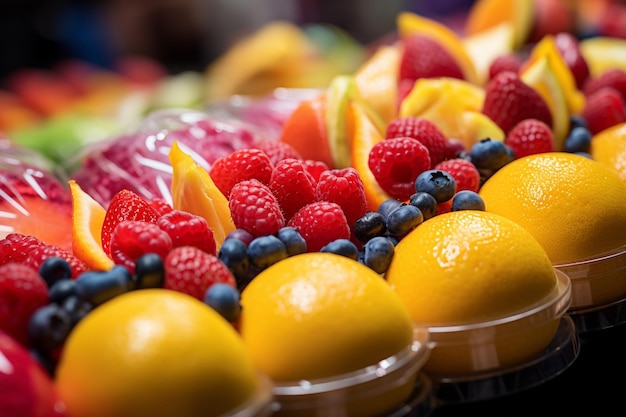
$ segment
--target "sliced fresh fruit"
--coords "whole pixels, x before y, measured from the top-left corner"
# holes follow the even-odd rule
[[[396,116],[397,112],[398,94],[398,70],[400,59],[400,50],[397,44],[395,45],[385,45],[376,50],[373,54],[354,74],[354,79],[359,90],[360,96],[363,101],[369,105],[371,109],[378,113],[382,120],[387,123]]]
[[[105,208],[82,189],[76,181],[70,180],[68,183],[72,199],[72,245],[74,255],[84,262],[88,268],[96,270],[108,270],[114,266],[113,260],[106,254],[101,245],[101,232],[106,212]]]
[[[493,140],[504,141],[505,137],[505,134],[499,126],[483,113],[474,111],[466,111],[462,113],[463,121],[465,128],[465,136],[461,139],[468,150],[477,142],[483,139],[489,138]]]
[[[302,101],[285,122],[279,138],[279,140],[292,146],[303,158],[317,161],[321,161],[330,167],[334,165],[328,141],[325,116],[326,100],[325,95],[313,99]]]
[[[325,119],[328,142],[333,162],[332,166],[336,168],[344,168],[350,166],[350,148],[349,137],[346,124],[346,116],[348,109],[348,102],[355,100],[360,100],[358,88],[353,76],[347,75],[341,75],[334,78],[328,88],[326,94],[326,98]]]
[[[391,198],[378,184],[376,179],[370,169],[368,163],[369,154],[374,145],[384,139],[384,135],[368,117],[367,112],[361,104],[356,102],[350,102],[348,105],[348,110],[352,115],[353,121],[351,158],[353,167],[358,171],[363,183],[367,202],[369,210],[375,211],[382,202]]]
[[[489,77],[489,69],[493,61],[497,58],[514,52],[515,48],[515,34],[512,22],[504,22],[474,34],[462,38],[463,46],[472,60],[477,73],[480,85],[484,85],[487,81]]]
[[[593,159],[606,166],[617,173],[626,185],[626,123],[621,123],[603,131],[593,136],[591,143],[590,153]]]
[[[598,76],[604,72],[612,68],[620,68],[626,71],[626,54],[623,52],[626,51],[626,39],[622,39],[606,37],[594,37],[581,40],[579,45],[582,53],[589,66],[591,76]]]
[[[467,52],[464,47],[460,37],[454,32],[441,23],[436,21],[411,12],[402,12],[398,14],[396,23],[400,37],[403,38],[413,35],[422,35],[431,37],[443,46],[455,59],[462,71],[465,80],[476,84],[480,82],[472,59]]]
[[[474,35],[483,31],[494,27],[504,22],[508,22],[513,25],[514,33],[515,47],[516,49],[523,45],[527,40],[532,30],[535,13],[535,6],[534,1],[526,0],[513,0],[509,1],[495,0],[477,0],[469,10],[466,22],[465,31],[467,36]]]
[[[219,250],[227,234],[235,229],[226,197],[222,193],[217,187],[206,170],[196,163],[193,158],[182,150],[178,143],[174,141],[169,154],[169,158],[173,168],[172,181],[172,196],[174,209],[186,211],[201,216],[207,221],[213,232],[216,244],[216,249]]]

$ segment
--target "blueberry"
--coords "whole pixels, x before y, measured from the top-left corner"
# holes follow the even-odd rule
[[[252,264],[262,269],[264,269],[279,261],[288,257],[287,249],[283,243],[274,235],[258,236],[248,245],[247,253]]]
[[[89,303],[95,307],[111,299],[128,291],[132,285],[132,277],[128,269],[120,265],[117,265],[108,271],[88,271],[81,274],[76,280],[76,294],[83,300]]]
[[[307,249],[306,241],[298,231],[298,230],[294,228],[289,226],[285,226],[280,229],[277,234],[278,239],[285,245],[288,255],[291,256],[302,253],[305,253]]]
[[[215,283],[208,288],[204,297],[204,303],[206,304],[215,310],[230,323],[235,322],[238,318],[241,310],[240,301],[240,294],[237,289],[227,284],[221,283]]]
[[[415,190],[417,193],[422,192],[426,192],[432,195],[438,203],[446,202],[452,198],[456,191],[456,181],[448,172],[440,170],[436,170],[427,170],[418,175],[415,182]]]
[[[238,282],[247,276],[250,265],[250,259],[247,253],[247,245],[239,239],[231,238],[224,241],[218,252],[218,257],[228,268],[234,275]]]
[[[456,193],[452,200],[451,211],[470,210],[474,210],[485,211],[485,204],[483,200],[478,193],[470,190],[463,190]]]
[[[63,258],[55,256],[51,256],[42,262],[39,268],[39,274],[47,284],[49,288],[56,282],[60,280],[70,278],[72,272],[69,263]]]
[[[362,258],[362,263],[381,275],[386,272],[391,262],[395,251],[393,243],[388,239],[384,237],[375,237],[364,244]]]
[[[63,308],[56,304],[49,304],[36,310],[32,315],[28,324],[28,336],[32,347],[41,352],[51,352],[63,344],[72,329],[72,322],[70,316]]]
[[[225,239],[226,240],[233,238],[236,239],[240,240],[248,246],[255,237],[254,235],[244,229],[238,228],[228,233]]]
[[[76,295],[69,295],[63,302],[61,306],[68,314],[71,320],[72,326],[76,324],[90,312],[94,308],[89,302],[85,301]]]
[[[54,303],[61,304],[67,297],[76,294],[76,281],[72,279],[63,279],[56,282],[50,287],[49,292],[49,302]]]
[[[385,234],[386,230],[386,225],[384,216],[380,212],[369,211],[355,221],[354,230],[355,237],[362,242],[366,242],[370,239],[376,236],[381,236]]]
[[[470,161],[479,169],[486,169],[494,172],[501,168],[508,163],[514,158],[510,148],[503,143],[503,142],[486,138],[474,144],[470,150]]]
[[[569,133],[565,140],[564,144],[564,148],[566,152],[573,152],[571,153],[583,152],[588,153],[590,149],[592,137],[591,132],[587,128],[583,127],[574,127]]]
[[[43,368],[50,376],[54,378],[55,374],[56,367],[56,363],[52,356],[49,352],[41,352],[40,350],[33,348],[29,349],[29,353]]]
[[[387,229],[389,234],[393,236],[403,236],[423,222],[423,216],[420,210],[416,207],[410,204],[405,204],[390,213],[387,220]]]
[[[319,252],[325,252],[332,253],[340,255],[356,260],[358,259],[358,248],[354,243],[347,239],[337,239],[330,242],[321,248]]]
[[[138,257],[135,263],[134,285],[134,289],[157,288],[161,288],[164,286],[165,278],[165,268],[163,262],[163,260],[160,255],[153,253],[148,253]]]
[[[438,205],[437,201],[430,193],[424,192],[417,192],[410,197],[409,204],[415,206],[421,211],[424,221],[435,216],[437,212]]]
[[[385,220],[385,222],[390,212],[396,209],[405,203],[402,202],[394,199],[387,199],[380,204],[377,209],[377,212],[381,214]]]
[[[588,128],[587,122],[586,121],[582,116],[578,115],[571,115],[570,118],[570,131],[578,127]]]

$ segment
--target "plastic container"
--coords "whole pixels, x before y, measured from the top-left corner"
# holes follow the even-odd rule
[[[429,357],[428,331],[416,328],[414,341],[399,353],[363,369],[329,378],[281,383],[275,383],[273,391],[275,400],[275,417],[336,416],[367,417],[390,415],[396,417],[416,415],[420,410],[429,409],[430,383],[420,376],[420,370]]]
[[[236,409],[222,416],[225,417],[268,417],[273,415],[273,395],[272,391],[273,383],[266,375],[259,374],[259,389],[255,395],[248,401]]]
[[[567,274],[572,282],[572,302],[568,312],[576,324],[579,334],[607,328],[626,322],[626,245],[614,251],[608,252],[594,258],[571,263],[555,265],[557,269]]]
[[[555,269],[557,284],[552,292],[542,300],[529,308],[506,317],[484,322],[452,326],[438,326],[428,327],[431,343],[431,356],[423,368],[436,385],[483,380],[509,372],[518,367],[526,365],[540,358],[556,336],[560,325],[570,305],[571,299],[571,284],[567,274]],[[485,397],[501,394],[497,390],[490,393],[485,393]]]

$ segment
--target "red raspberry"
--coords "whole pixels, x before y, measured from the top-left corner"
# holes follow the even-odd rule
[[[273,167],[269,157],[266,153],[259,149],[250,148],[237,150],[229,155],[218,158],[211,166],[209,173],[215,184],[226,197],[228,197],[234,185],[243,180],[256,179],[262,183],[267,185],[270,179]]]
[[[226,265],[219,260],[215,255],[209,254],[195,247],[189,246],[184,246],[172,249],[164,259],[165,275],[165,282],[164,287],[168,289],[181,292],[192,296],[202,301],[207,290],[211,286],[215,283],[225,283],[234,287],[236,286],[235,278]]]
[[[134,192],[129,190],[124,189],[115,194],[107,209],[103,223],[101,235],[101,241],[103,249],[107,254],[111,255],[111,239],[114,229],[120,222],[128,220],[134,220],[155,223],[160,214],[144,199]]]
[[[47,245],[36,237],[17,233],[9,233],[4,239],[0,240],[0,266],[11,262],[24,263],[31,251],[38,247]]]
[[[517,158],[533,154],[555,151],[553,135],[551,129],[544,123],[535,119],[525,119],[517,124],[507,135],[504,143],[511,148]]]
[[[612,87],[604,87],[589,95],[587,99],[581,115],[586,122],[589,130],[592,134],[596,134],[603,130],[620,123],[626,121],[626,106],[625,101],[617,90]]]
[[[114,262],[124,266],[134,273],[136,260],[143,255],[149,253],[156,253],[164,259],[172,248],[172,241],[168,234],[153,223],[138,221],[123,221],[118,224],[115,229],[111,241],[111,256]]]
[[[328,170],[322,173],[318,182],[316,189],[316,199],[319,201],[327,201],[336,203],[341,207],[352,231],[355,221],[366,213],[368,209],[363,183],[359,174],[353,167]]]
[[[385,135],[387,139],[401,137],[409,137],[417,140],[424,145],[428,149],[431,162],[430,168],[449,157],[449,149],[448,140],[439,128],[430,120],[418,117],[404,117],[394,119],[388,124]]]
[[[350,231],[345,214],[339,205],[335,203],[323,201],[318,201],[302,207],[289,221],[288,226],[294,227],[300,233],[307,243],[307,252],[317,252],[325,245],[337,239],[350,239]]]
[[[419,35],[412,35],[403,39],[399,76],[400,81],[407,79],[415,81],[419,78],[442,77],[448,77],[464,79],[463,73],[457,62],[447,49],[432,37]]]
[[[448,172],[456,181],[456,191],[469,190],[476,192],[478,191],[480,184],[480,173],[473,163],[465,159],[460,158],[456,158],[441,162],[434,168],[436,169]]]
[[[268,156],[272,165],[275,167],[276,163],[284,159],[291,158],[300,160],[303,158],[298,151],[291,145],[289,143],[277,140],[263,139],[255,142],[254,147],[266,153]]]
[[[586,96],[589,96],[604,87],[611,87],[618,91],[622,97],[622,99],[626,101],[626,70],[619,68],[614,68],[607,70],[596,77],[588,79],[584,86],[583,90]]]
[[[378,142],[369,152],[368,165],[381,188],[394,198],[400,200],[407,200],[415,191],[414,184],[418,175],[431,167],[431,161],[428,149],[418,140],[408,137],[398,137]]]
[[[289,158],[277,162],[272,173],[269,184],[270,189],[276,198],[282,210],[285,220],[290,219],[295,212],[305,205],[316,201],[315,190],[316,184],[315,180],[298,159]]]
[[[164,199],[160,197],[154,197],[148,201],[149,205],[155,209],[159,216],[161,216],[170,212],[173,210],[173,207]]]
[[[13,262],[10,262],[0,266],[0,330],[4,331],[25,346],[29,347],[29,340],[27,331],[29,319],[37,309],[44,306],[49,302],[47,285],[35,269],[30,266]]]
[[[285,225],[285,219],[278,201],[268,186],[255,179],[240,181],[231,190],[229,201],[229,206],[235,227],[245,230],[257,237],[277,233],[279,229]]]
[[[207,253],[216,255],[216,244],[213,232],[206,220],[202,217],[185,211],[177,210],[173,210],[168,213],[160,217],[157,221],[157,226],[168,234],[172,241],[172,247],[189,246],[197,247]]]
[[[302,161],[304,167],[312,176],[316,182],[318,181],[320,176],[322,172],[329,169],[328,165],[322,161],[308,159]]]
[[[511,53],[497,56],[491,63],[488,70],[488,79],[492,79],[498,74],[505,71],[509,71],[513,72],[518,73],[521,67],[523,62],[519,55],[515,53]]]
[[[87,266],[71,252],[58,246],[45,244],[40,246],[39,246],[30,251],[28,256],[23,263],[32,267],[38,271],[43,262],[50,257],[59,257],[65,259],[71,267],[71,277],[75,278],[84,272],[88,270]]]

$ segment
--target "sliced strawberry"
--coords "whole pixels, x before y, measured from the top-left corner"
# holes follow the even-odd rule
[[[107,209],[103,223],[101,235],[101,241],[103,249],[109,256],[111,253],[111,237],[116,226],[123,221],[134,220],[155,223],[160,215],[153,206],[133,191],[124,189],[118,192],[111,201]]]
[[[431,37],[419,35],[413,35],[405,38],[402,43],[402,51],[399,76],[399,81],[408,80],[414,81],[420,78],[443,77],[448,77],[464,79],[463,72],[454,58],[441,44]]]

